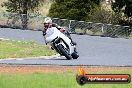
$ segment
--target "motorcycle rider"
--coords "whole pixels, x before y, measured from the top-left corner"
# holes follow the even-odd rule
[[[46,17],[44,20],[44,25],[43,36],[47,35],[46,34],[46,31],[48,28],[55,27],[61,32],[67,36],[71,41],[73,45],[77,45],[76,44],[72,39],[69,32],[55,23],[53,23],[51,18],[50,17]]]

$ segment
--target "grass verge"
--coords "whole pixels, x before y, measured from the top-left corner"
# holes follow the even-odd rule
[[[110,88],[131,88],[132,84],[132,83],[126,84],[86,84],[83,86],[78,85],[76,82],[76,72],[70,71],[66,70],[68,71],[65,71],[61,73],[56,72],[52,73],[51,72],[47,73],[36,72],[28,74],[29,73],[25,74],[17,74],[19,73],[15,74],[9,73],[8,74],[0,73],[0,88],[107,88],[105,87]],[[105,74],[103,73],[111,74],[109,73],[115,74],[113,73],[118,74],[126,74],[124,73],[132,75],[132,71],[131,68],[127,69],[123,68],[124,69],[115,68],[118,70],[116,70],[112,68],[107,68],[109,69],[105,68],[106,69],[102,68],[93,68],[93,71],[97,71],[96,72],[96,74],[101,73]],[[87,70],[87,73],[95,73],[95,72],[91,72]],[[92,70],[92,68],[87,68],[90,69]]]
[[[50,56],[55,54],[55,51],[51,50],[45,45],[41,45],[31,41],[26,41],[28,42],[24,41],[19,41],[5,40],[0,40],[0,59],[7,58],[17,58],[30,57],[45,56]]]

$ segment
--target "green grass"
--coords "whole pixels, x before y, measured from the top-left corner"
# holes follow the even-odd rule
[[[82,86],[78,85],[76,81],[76,74],[74,73],[65,72],[63,73],[40,73],[24,74],[0,74],[0,88],[130,88],[132,87],[132,83],[126,84],[86,84]],[[132,71],[131,74],[132,76]]]
[[[17,58],[28,57],[43,56],[50,56],[56,53],[54,52],[56,51],[51,50],[45,45],[41,45],[31,41],[25,42],[27,41],[14,41],[10,40],[6,41],[4,40],[0,40],[0,56],[1,60],[3,58]]]

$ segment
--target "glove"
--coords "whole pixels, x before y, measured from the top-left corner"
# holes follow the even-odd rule
[[[46,32],[43,32],[43,36],[47,35],[46,34]]]

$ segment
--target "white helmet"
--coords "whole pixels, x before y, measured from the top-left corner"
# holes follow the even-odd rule
[[[52,21],[50,17],[46,17],[44,20],[44,23],[52,23]]]

